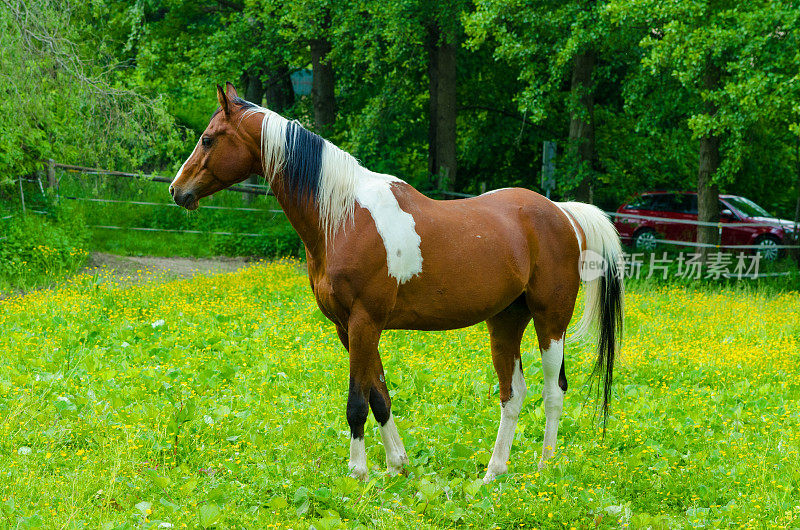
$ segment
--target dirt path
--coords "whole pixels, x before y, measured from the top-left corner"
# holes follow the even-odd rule
[[[232,272],[256,262],[240,257],[235,258],[225,257],[203,258],[169,257],[135,256],[123,256],[96,252],[91,254],[85,266],[78,273],[98,274],[102,281],[111,281],[123,284],[133,284],[154,279],[154,277],[179,278],[190,278],[199,274]],[[0,291],[0,301],[14,296],[24,295],[30,290],[16,289],[8,291]],[[63,282],[55,280],[51,285],[39,287],[31,290],[49,290]]]
[[[163,273],[171,276],[188,278],[198,274],[217,272],[232,272],[248,265],[248,261],[244,258],[239,257],[235,258],[224,257],[204,258],[169,257],[135,256],[122,256],[104,253],[93,253],[82,272],[91,272],[96,269],[109,271],[115,276],[133,279],[154,273]]]

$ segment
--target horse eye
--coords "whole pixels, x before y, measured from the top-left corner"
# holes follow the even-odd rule
[[[212,145],[213,141],[214,140],[210,137],[204,137],[206,136],[202,137],[202,143],[203,147],[208,148]]]

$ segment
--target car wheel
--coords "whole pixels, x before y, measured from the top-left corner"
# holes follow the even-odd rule
[[[634,236],[633,242],[636,250],[653,252],[657,246],[657,240],[656,233],[653,229],[645,228],[638,231]]]
[[[756,242],[757,247],[757,252],[761,255],[761,259],[768,261],[773,261],[779,258],[780,252],[780,242],[777,238],[769,236],[761,236]]]

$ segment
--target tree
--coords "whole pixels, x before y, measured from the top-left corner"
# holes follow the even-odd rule
[[[752,154],[751,138],[765,128],[778,131],[784,142],[792,145],[791,133],[796,114],[792,112],[792,104],[800,95],[798,64],[800,5],[793,1],[739,3],[733,1],[675,2],[668,4],[647,0],[635,1],[624,0],[610,3],[610,18],[620,25],[635,23],[651,28],[640,44],[645,53],[641,74],[652,77],[665,73],[672,79],[673,100],[688,108],[686,125],[699,145],[697,181],[699,220],[714,223],[719,220],[718,186],[736,182],[746,177],[747,157]],[[718,244],[718,229],[712,225],[698,229],[698,242],[705,245]],[[704,255],[709,247],[701,247]]]
[[[374,51],[377,45],[387,53],[378,64],[396,72],[399,64],[404,75],[418,80],[421,74],[428,79],[419,79],[427,85],[427,149],[429,185],[436,188],[451,189],[458,186],[458,160],[459,54],[464,38],[460,15],[471,5],[465,0],[446,2],[429,2],[417,0],[387,4],[379,2],[368,3],[366,13],[362,10],[356,15],[371,18],[375,29],[367,31],[359,41],[360,45],[371,51],[364,57],[373,62],[376,58]],[[374,69],[374,62],[369,68]]]
[[[116,80],[115,75],[120,66],[113,57],[104,56],[104,42],[95,37],[86,24],[72,25],[73,19],[85,20],[83,10],[48,0],[13,1],[0,0],[0,42],[3,52],[0,56],[0,76],[3,82],[0,112],[14,118],[6,122],[0,142],[0,185],[10,183],[10,177],[33,172],[39,168],[43,158],[54,158],[61,162],[87,165],[102,164],[112,168],[121,165],[160,165],[171,160],[172,152],[180,142],[171,127],[172,121],[159,101],[145,97]]]
[[[457,71],[458,29],[442,23],[443,14],[433,14],[427,22],[427,40],[426,44],[428,60],[429,92],[429,172],[438,181],[433,184],[440,189],[452,189],[457,177],[457,88],[458,80]]]
[[[507,60],[520,70],[519,77],[526,85],[518,97],[519,107],[539,125],[555,115],[564,117],[565,111],[569,119],[555,126],[557,130],[567,125],[565,156],[562,161],[567,163],[570,169],[568,175],[562,175],[562,189],[572,192],[579,201],[591,202],[598,174],[601,168],[595,144],[596,127],[595,104],[598,87],[620,59],[614,55],[620,46],[620,39],[602,19],[601,13],[606,3],[593,0],[574,0],[570,2],[479,0],[475,13],[468,18],[467,29],[473,47],[492,37],[496,42],[495,57]]]

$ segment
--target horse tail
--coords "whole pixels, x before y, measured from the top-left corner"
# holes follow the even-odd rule
[[[584,235],[586,248],[581,248],[580,266],[582,279],[586,282],[585,297],[585,309],[581,320],[570,341],[579,340],[594,330],[597,329],[597,357],[592,376],[598,379],[598,395],[602,392],[602,415],[604,433],[608,412],[608,405],[610,400],[615,356],[619,349],[623,332],[624,298],[624,286],[620,268],[623,257],[620,239],[616,229],[604,212],[592,205],[576,202],[556,203],[579,225]]]

